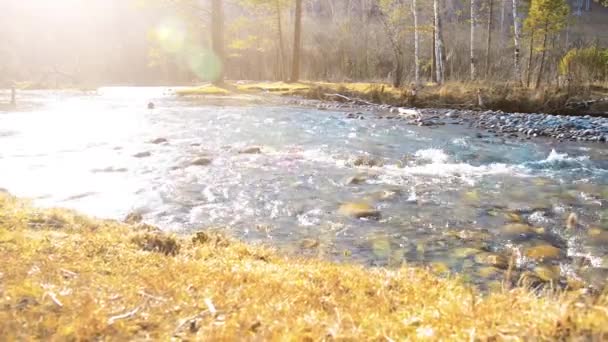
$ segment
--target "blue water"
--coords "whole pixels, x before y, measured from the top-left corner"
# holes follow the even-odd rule
[[[182,99],[163,88],[104,88],[95,93],[38,91],[21,93],[21,111],[0,112],[0,186],[17,195],[34,198],[39,205],[69,207],[97,216],[121,219],[129,212],[141,212],[146,221],[171,231],[186,232],[201,229],[220,229],[245,240],[276,246],[289,253],[311,255],[372,265],[427,264],[441,262],[456,271],[474,274],[480,266],[470,257],[455,256],[454,251],[466,247],[508,255],[540,240],[561,247],[565,256],[556,262],[567,272],[575,256],[585,256],[597,267],[605,267],[607,248],[588,243],[588,229],[608,229],[608,151],[603,145],[564,143],[545,140],[524,140],[496,137],[457,125],[434,127],[409,126],[400,121],[380,119],[373,113],[364,113],[365,120],[347,119],[344,112],[285,105],[281,99],[233,98]],[[381,212],[381,220],[354,219],[337,212],[342,202],[366,202]],[[537,228],[545,228],[546,234],[522,241],[499,233],[514,218]],[[451,232],[463,230],[490,234],[481,241],[468,241],[452,237]],[[382,166],[354,166],[355,158],[365,156],[378,161]],[[575,212],[579,225],[575,231],[566,229],[566,217]],[[190,166],[195,159],[205,157],[213,161],[208,166]],[[260,146],[262,154],[242,154],[242,148]],[[347,184],[350,177],[363,174],[367,179],[359,184]],[[536,264],[522,258],[520,269],[533,268]],[[168,143],[154,144],[149,141],[164,137]],[[140,152],[150,152],[149,158],[134,158]],[[155,102],[155,110],[147,110],[148,101]]]

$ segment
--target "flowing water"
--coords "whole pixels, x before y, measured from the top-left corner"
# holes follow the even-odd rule
[[[503,277],[505,265],[490,256],[517,256],[515,266],[521,271],[538,269],[538,264],[559,268],[562,277],[584,264],[587,269],[602,270],[608,266],[608,151],[603,145],[561,144],[549,141],[525,141],[492,137],[477,138],[477,132],[456,124],[434,128],[410,126],[395,120],[378,119],[368,112],[365,120],[346,119],[344,112],[282,105],[278,101],[188,100],[175,97],[164,88],[104,88],[95,93],[36,91],[20,93],[21,111],[0,112],[0,186],[17,195],[34,198],[38,204],[73,208],[97,216],[121,219],[131,211],[142,213],[146,222],[181,233],[214,226],[244,240],[267,243],[293,253],[359,262],[369,265],[428,264],[440,270],[458,271],[482,283]],[[342,215],[338,208],[348,202],[367,202],[380,212],[380,219],[358,219]],[[538,245],[558,247],[560,255],[541,258],[527,250]],[[356,167],[356,159],[365,156],[380,165]],[[251,154],[238,152],[257,145],[263,153]],[[579,217],[568,230],[566,219],[573,212]],[[211,160],[210,165],[191,165],[202,157]],[[148,100],[155,103],[156,109],[147,109]],[[158,138],[167,139],[165,143],[151,143]]]

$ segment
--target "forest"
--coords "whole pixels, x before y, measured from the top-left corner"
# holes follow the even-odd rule
[[[485,1],[409,0],[216,0],[208,1],[188,0],[78,1],[64,0],[41,6],[29,1],[5,1],[0,17],[0,84],[17,83],[34,87],[90,87],[102,85],[145,85],[194,84],[207,81],[250,80],[355,82],[359,81],[389,83],[395,86],[447,82],[518,83],[527,87],[604,84],[608,76],[608,2],[601,0],[489,0]]]

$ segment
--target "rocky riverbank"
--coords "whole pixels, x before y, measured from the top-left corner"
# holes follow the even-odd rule
[[[313,106],[321,110],[340,110],[345,111],[345,117],[349,119],[378,119],[402,121],[407,124],[420,126],[465,125],[484,130],[494,135],[515,138],[533,138],[538,137],[551,138],[562,141],[576,141],[608,143],[608,117],[556,115],[537,113],[507,113],[500,111],[484,111],[424,108],[407,108],[373,104],[352,102],[348,103],[307,100],[295,100],[291,99],[290,104]]]

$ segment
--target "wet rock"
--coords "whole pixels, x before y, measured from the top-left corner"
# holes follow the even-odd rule
[[[153,102],[149,102],[147,106],[148,110],[149,108],[150,110],[155,108],[155,104]]]
[[[570,230],[572,230],[576,228],[578,224],[578,215],[577,217],[576,213],[570,213],[566,221],[566,228]]]
[[[125,168],[119,168],[111,167],[112,166],[100,169],[93,169],[92,172],[97,173],[121,173],[129,171]]]
[[[137,158],[141,158],[150,157],[151,155],[151,153],[146,151],[147,152],[140,152],[133,155],[133,157]]]
[[[560,267],[556,265],[540,265],[534,268],[534,274],[540,279],[546,282],[554,282],[559,280],[560,276]]]
[[[481,250],[476,248],[462,247],[461,248],[457,248],[452,251],[451,255],[456,258],[461,259],[467,258],[469,257],[484,252]]]
[[[444,236],[449,236],[457,238],[461,240],[468,241],[484,241],[490,239],[491,235],[487,231],[483,230],[460,230],[458,231],[448,231],[443,233]]]
[[[379,167],[383,166],[383,164],[382,160],[366,155],[362,156],[359,156],[352,160],[352,165],[355,166],[360,166],[375,167],[373,166]]]
[[[492,278],[497,276],[501,274],[502,270],[496,267],[490,266],[485,266],[487,267],[482,267],[478,269],[477,273],[478,273],[480,277],[485,278]]]
[[[364,183],[368,180],[368,175],[364,174],[357,174],[357,175],[350,177],[346,179],[345,184],[350,185],[356,185]]]
[[[503,269],[508,269],[509,262],[507,258],[501,255],[493,253],[487,252],[476,254],[474,258],[476,263],[486,265],[492,266]]]
[[[318,247],[319,247],[320,243],[318,240],[314,239],[303,239],[300,243],[301,248],[306,249],[314,249]]]
[[[343,204],[339,207],[339,213],[343,215],[358,218],[365,218],[380,219],[380,212],[367,203],[361,202],[352,202]]]
[[[149,143],[156,144],[166,143],[169,141],[165,138],[157,138],[148,142],[151,142]]]
[[[250,146],[252,147],[247,147],[238,151],[238,153],[243,154],[261,154],[262,152],[261,148],[256,146]]]
[[[501,232],[504,235],[511,238],[524,238],[529,237],[537,233],[536,229],[529,225],[521,223],[511,223],[513,224],[508,224],[502,227]]]
[[[202,157],[197,159],[196,159],[190,164],[193,166],[206,166],[211,164],[212,163],[212,159],[210,158]]]
[[[542,244],[528,248],[524,251],[524,255],[529,259],[536,261],[541,261],[554,260],[559,258],[562,254],[561,250],[554,246],[547,244]]]
[[[396,189],[392,190],[383,190],[372,193],[368,196],[366,197],[368,198],[372,201],[387,201],[391,200],[395,198],[400,195],[400,190]]]
[[[130,213],[124,218],[123,222],[129,224],[135,224],[140,223],[143,219],[143,218],[142,214],[135,212],[131,212],[133,213]]]

